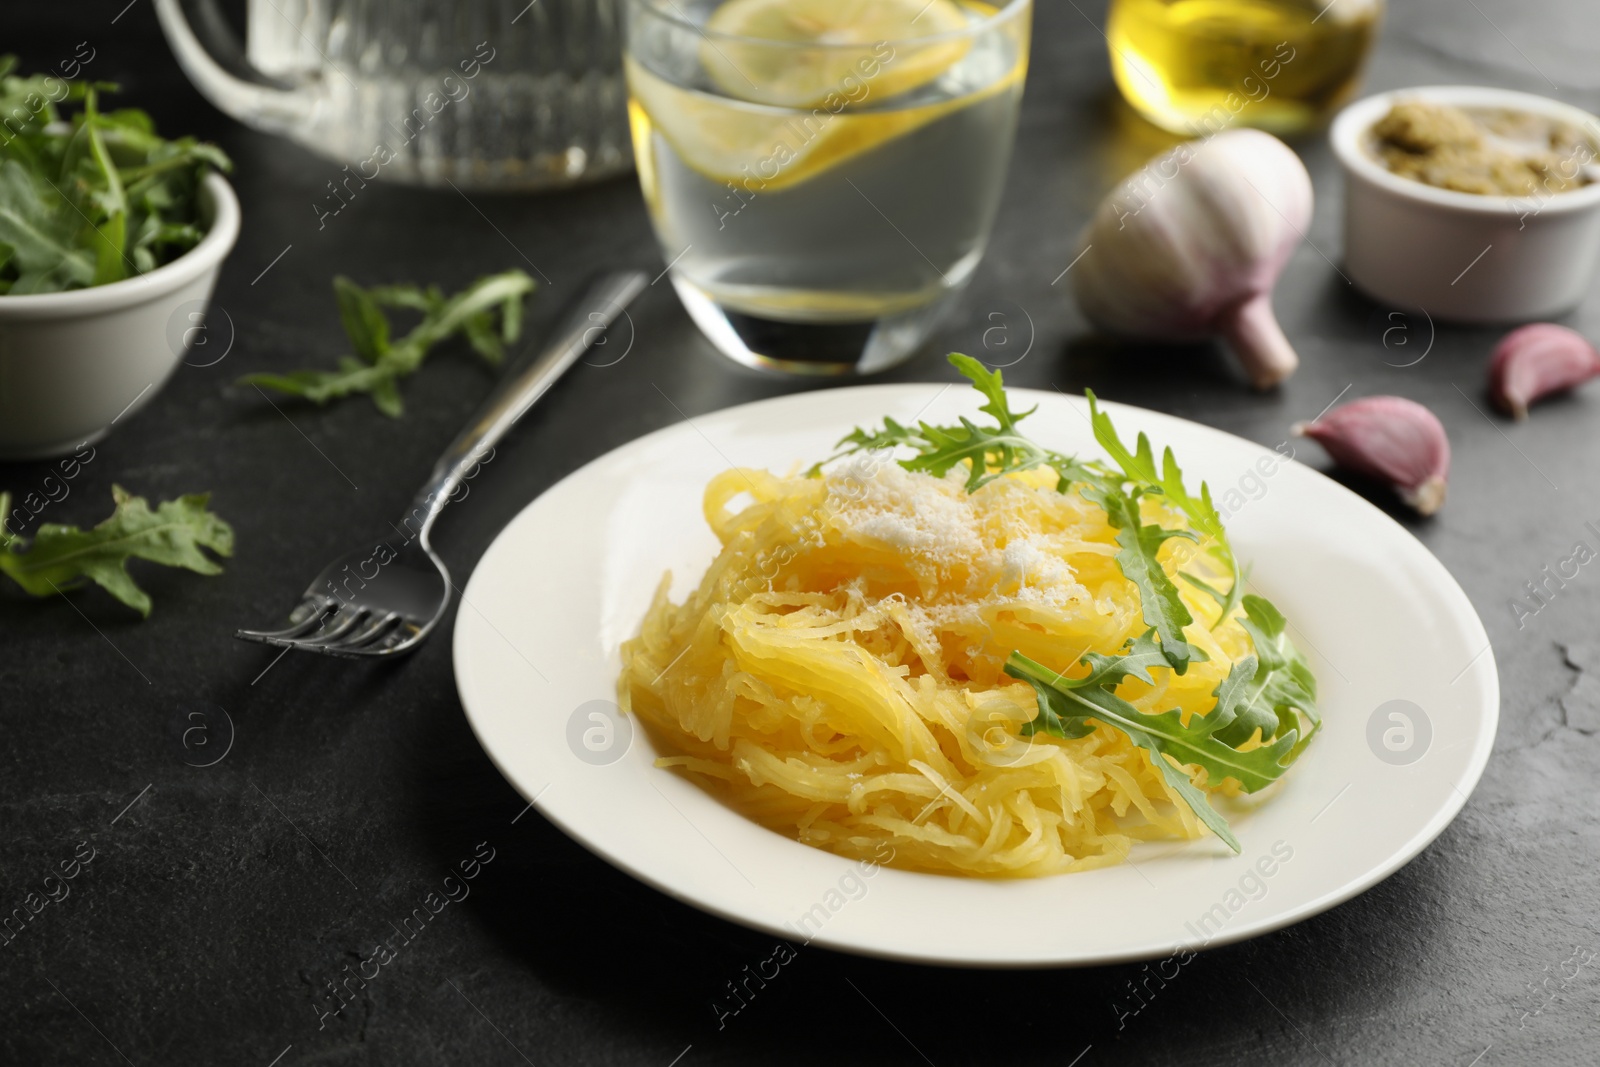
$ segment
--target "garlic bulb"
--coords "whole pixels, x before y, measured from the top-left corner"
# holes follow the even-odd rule
[[[1270,302],[1272,286],[1311,221],[1312,187],[1308,172],[1294,151],[1269,134],[1242,128],[1178,146],[1136,172],[1103,201],[1080,240],[1080,261],[1072,272],[1074,292],[1081,309],[1096,326],[1114,333],[1164,340],[1191,340],[1222,335],[1238,356],[1255,387],[1267,390],[1289,377],[1299,360],[1274,317]]]
[[[1338,465],[1392,485],[1405,501],[1423,515],[1434,515],[1445,501],[1451,454],[1446,432],[1437,417],[1425,406],[1397,396],[1373,396],[1347,403],[1308,423],[1295,424],[1293,433],[1318,441]]]

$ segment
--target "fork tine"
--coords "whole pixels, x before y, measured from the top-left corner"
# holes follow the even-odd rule
[[[364,629],[333,646],[342,651],[358,651],[385,637],[394,630],[397,624],[403,623],[404,617],[399,612],[391,612],[381,618],[375,620]]]
[[[398,654],[408,651],[422,639],[409,636],[391,644],[386,641],[361,647],[339,650],[337,654],[350,658],[379,658]]]
[[[313,601],[305,601],[298,607],[303,607],[310,603],[315,609],[300,622],[282,630],[274,631],[264,631],[244,629],[236,630],[235,636],[239,638],[267,643],[275,643],[295,640],[321,628],[329,614],[327,603],[319,604]]]
[[[408,651],[420,642],[426,634],[418,629],[406,632],[406,624],[409,620],[401,617],[402,626],[389,628],[379,639],[366,642],[357,647],[343,646],[329,649],[333,654],[349,658],[380,658],[398,654]]]
[[[320,631],[297,641],[297,645],[312,647],[333,644],[366,621],[371,614],[367,608],[357,608],[348,612],[336,612],[333,616],[329,616],[329,620],[337,620],[331,629]]]

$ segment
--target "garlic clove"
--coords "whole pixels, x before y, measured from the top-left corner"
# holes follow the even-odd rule
[[[1444,504],[1450,463],[1450,447],[1443,425],[1429,409],[1411,400],[1393,396],[1375,396],[1354,401],[1328,412],[1314,421],[1295,425],[1292,432],[1317,440],[1339,466],[1392,484],[1407,503],[1423,515],[1433,515]]]
[[[1293,150],[1269,134],[1239,128],[1177,146],[1128,177],[1102,201],[1082,235],[1071,276],[1074,295],[1085,316],[1100,329],[1125,336],[1165,340],[1195,340],[1221,335],[1239,357],[1255,387],[1268,390],[1290,376],[1299,360],[1271,312],[1271,288],[1310,224],[1313,193],[1308,171]]]
[[[1600,355],[1588,340],[1573,330],[1555,324],[1539,323],[1521,327],[1506,335],[1493,350],[1490,369],[1490,396],[1499,408],[1519,419],[1525,418],[1530,404],[1547,395],[1569,389],[1600,374]]]

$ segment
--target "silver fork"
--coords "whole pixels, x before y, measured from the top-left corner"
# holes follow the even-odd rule
[[[568,313],[546,347],[515,365],[503,376],[488,399],[437,462],[426,485],[417,494],[408,513],[380,539],[334,560],[313,580],[289,616],[289,627],[276,631],[239,629],[234,636],[271,645],[345,656],[392,656],[411,650],[433,630],[448,607],[453,587],[447,568],[430,544],[431,528],[452,495],[484,457],[567,369],[597,340],[645,286],[646,275],[636,271],[610,272],[595,279]]]

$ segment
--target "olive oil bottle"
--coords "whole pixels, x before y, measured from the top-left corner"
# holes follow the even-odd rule
[[[1146,119],[1170,131],[1189,136],[1205,135],[1230,126],[1249,126],[1287,135],[1317,125],[1352,94],[1378,27],[1384,0],[1111,0],[1107,30],[1114,76],[1123,95]]]

